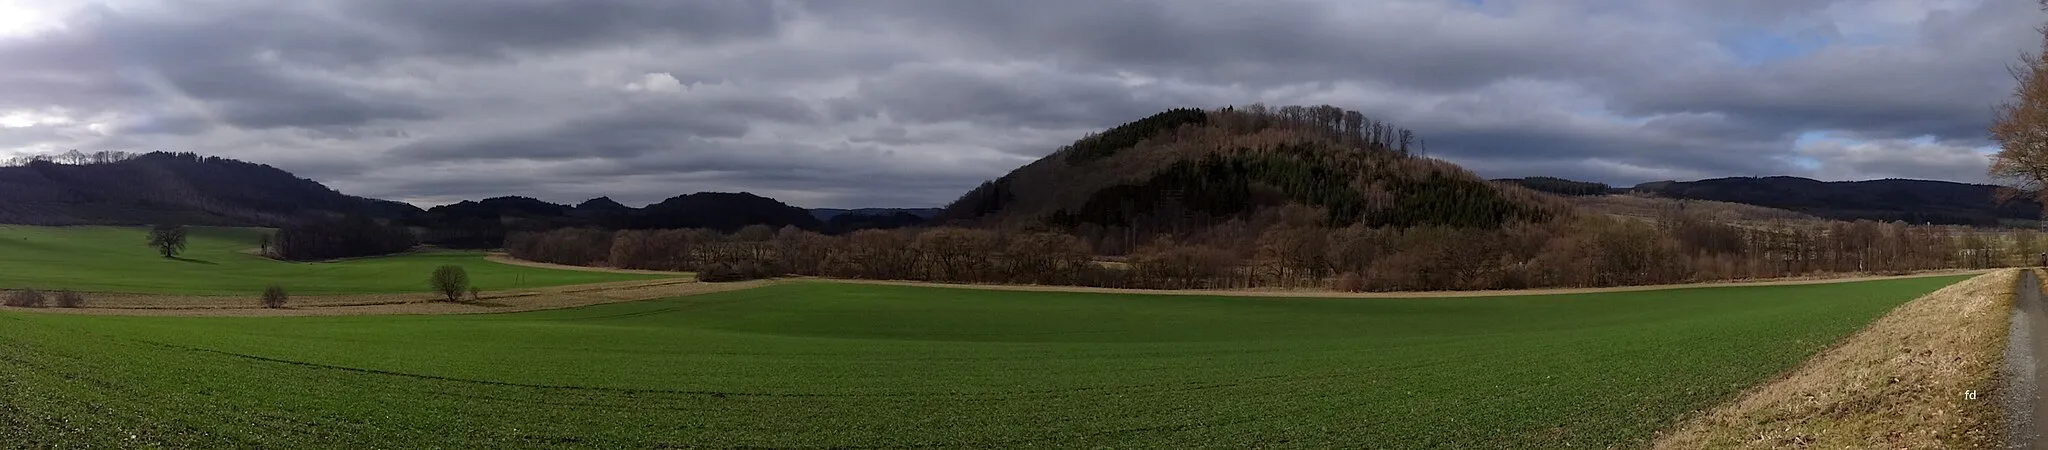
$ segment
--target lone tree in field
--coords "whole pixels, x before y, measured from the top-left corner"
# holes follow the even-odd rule
[[[2000,144],[2001,150],[1994,157],[1988,172],[1992,179],[2009,188],[2001,190],[2001,200],[2007,200],[2017,196],[2031,194],[2042,200],[2048,200],[2048,163],[2048,61],[2039,53],[2023,55],[2019,63],[2009,68],[2017,83],[2012,97],[1995,109],[1996,119],[1990,130],[1991,138]],[[2044,36],[2044,49],[2048,49],[2048,36]]]
[[[178,253],[183,251],[186,247],[187,229],[181,225],[167,225],[162,224],[153,226],[149,233],[147,245],[157,249],[164,258],[173,258]]]
[[[454,302],[460,300],[463,293],[467,292],[469,287],[469,280],[465,270],[459,266],[451,265],[443,265],[436,269],[430,279],[430,283],[436,291],[443,294],[449,302]]]

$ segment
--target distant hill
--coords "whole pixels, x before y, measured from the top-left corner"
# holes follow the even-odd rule
[[[1895,179],[1843,182],[1824,182],[1795,176],[1720,178],[1687,182],[1667,181],[1645,183],[1634,187],[1630,191],[1672,198],[1722,201],[1789,210],[1826,218],[1849,220],[1903,221],[1918,224],[1949,224],[1987,226],[2040,219],[2041,205],[2035,201],[2024,199],[2001,203],[1996,200],[1997,186],[1926,180]]]
[[[87,163],[62,163],[38,159],[21,166],[0,167],[0,223],[47,225],[133,225],[163,223],[233,226],[276,226],[301,218],[343,214],[398,219],[410,217],[423,212],[408,204],[350,196],[271,166],[197,154],[158,152]]]
[[[1492,183],[1448,162],[1410,155],[1421,148],[1411,132],[1365,118],[1361,113],[1328,106],[1268,108],[1256,107],[1210,110],[1178,109],[1147,117],[1083,138],[1043,158],[978,187],[946,207],[937,219],[947,223],[1005,226],[1047,225],[1075,229],[1121,229],[1143,241],[1147,235],[1193,233],[1233,219],[1250,219],[1305,207],[1323,212],[1316,219],[1326,225],[1496,227],[1523,220],[1541,220],[1570,207],[1557,199],[1505,183]]]
[[[729,232],[751,225],[766,225],[777,228],[791,226],[812,230],[822,230],[823,223],[803,209],[788,205],[776,200],[748,193],[703,192],[673,197],[645,207],[628,219],[627,227],[668,229],[685,228],[708,228]]]
[[[751,225],[765,225],[777,228],[793,226],[809,230],[826,230],[825,224],[802,209],[750,193],[711,193],[707,192],[676,196],[643,208],[631,208],[605,197],[588,200],[573,207],[526,197],[498,197],[433,207],[409,223],[426,231],[423,241],[440,246],[464,248],[491,248],[502,244],[504,237],[512,231],[534,231],[578,227],[614,229],[660,229],[705,228],[728,232]]]
[[[524,217],[541,218],[566,217],[571,208],[567,206],[543,201],[527,197],[509,196],[489,198],[477,201],[463,201],[453,204],[438,206],[426,210],[427,214],[450,218],[478,218],[495,220],[505,217]]]
[[[575,211],[590,213],[621,212],[634,210],[608,197],[597,197],[580,203],[574,207]]]
[[[909,214],[924,219],[930,219],[942,212],[944,208],[867,208],[849,209],[827,208],[812,208],[807,211],[814,217],[822,221],[828,221],[842,215],[892,216],[898,213]]]

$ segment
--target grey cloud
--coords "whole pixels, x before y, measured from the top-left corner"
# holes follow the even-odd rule
[[[1456,8],[1380,8],[1365,3],[1273,1],[1272,2],[1154,1],[1089,2],[1058,0],[1048,2],[812,2],[811,5],[828,13],[863,20],[886,22],[939,35],[971,50],[1039,60],[1096,72],[1130,70],[1217,84],[1253,82],[1266,85],[1367,77],[1410,88],[1441,90],[1467,89],[1514,76],[1597,76],[1604,72],[1651,69],[1648,63],[1669,52],[1657,52],[1651,41],[1665,41],[1657,26],[1630,26],[1627,22],[1604,23],[1598,28],[1561,29],[1538,24],[1477,18],[1478,16],[1440,16],[1437,12]],[[1448,21],[1451,17],[1470,17],[1470,21]]]
[[[167,7],[87,7],[54,33],[0,39],[0,110],[63,108],[73,123],[0,132],[0,154],[23,148],[185,149],[273,163],[354,193],[431,202],[496,195],[529,195],[566,203],[604,194],[639,204],[695,190],[751,190],[809,206],[930,206],[1091,132],[1170,108],[1329,102],[1416,129],[1434,153],[1490,176],[1556,175],[1627,184],[1658,178],[1790,174],[1835,178],[1894,176],[1977,180],[1982,166],[1966,153],[1982,143],[1988,112],[2011,85],[2003,66],[2041,41],[2032,29],[2044,19],[2031,1],[1959,2],[1916,23],[1854,23],[1877,6],[1909,10],[1940,5],[1887,0],[1286,1],[766,1],[548,0],[481,2],[201,0]],[[1780,39],[1811,46],[1753,61],[1741,53]],[[652,72],[671,74],[682,84],[658,91],[626,89]],[[1863,145],[1801,145],[1798,136],[1818,130]]]
[[[344,2],[336,9],[356,19],[375,24],[378,31],[396,34],[426,53],[502,57],[537,51],[555,51],[665,38],[701,43],[774,36],[783,18],[772,2],[703,0],[550,0],[503,2],[371,0]]]
[[[1944,138],[1983,137],[1990,120],[1990,105],[2002,99],[2012,82],[2002,69],[2022,52],[2038,46],[2041,39],[2035,29],[2042,19],[2032,2],[1987,1],[1961,14],[1938,12],[1922,22],[1918,40],[1899,46],[1849,46],[1822,49],[1808,57],[1751,68],[1728,67],[1706,72],[1674,72],[1664,76],[1643,79],[1613,93],[1617,109],[1630,114],[1715,111],[1778,130],[1837,129],[1906,137],[1930,134]]]
[[[464,137],[430,139],[392,149],[388,155],[403,161],[449,161],[517,158],[538,160],[631,158],[654,152],[686,150],[689,144],[745,136],[753,122],[766,120],[799,123],[813,123],[818,120],[816,112],[801,102],[785,97],[757,98],[727,98],[704,101],[662,98],[639,100],[614,110],[583,117],[572,118],[555,125],[538,129]]]
[[[1100,76],[1077,75],[1039,69],[1000,69],[1002,73],[989,73],[963,68],[927,66],[904,69],[876,79],[863,81],[853,101],[886,111],[893,118],[922,123],[966,120],[988,126],[1052,128],[1095,127],[1133,120],[1170,108],[1191,106],[1206,107],[1223,106],[1203,104],[1217,101],[1169,89],[1132,89],[1116,79]]]

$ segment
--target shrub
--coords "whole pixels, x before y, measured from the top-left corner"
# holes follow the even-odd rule
[[[698,273],[698,280],[705,282],[729,282],[772,278],[776,276],[775,271],[764,265],[749,261],[743,261],[735,263],[727,263],[715,264]]]
[[[266,288],[262,295],[261,304],[266,308],[283,308],[289,299],[289,295],[285,289],[280,286],[272,285]]]
[[[85,304],[85,300],[82,294],[69,290],[60,290],[53,292],[57,306],[64,308],[77,308],[81,307]]]
[[[439,293],[443,294],[448,301],[453,302],[460,300],[462,294],[470,289],[469,280],[465,271],[462,267],[453,265],[443,265],[436,269],[430,277],[430,285]]]
[[[481,301],[481,288],[472,285],[469,289],[470,299],[473,301]]]
[[[0,303],[12,307],[38,308],[46,306],[46,297],[43,293],[32,288],[26,288],[21,290],[11,292],[6,296],[5,301]]]

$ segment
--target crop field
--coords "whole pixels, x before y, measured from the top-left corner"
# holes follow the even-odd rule
[[[670,299],[537,312],[475,315],[245,318],[96,316],[0,311],[0,384],[0,442],[53,447],[167,446],[184,448],[774,447],[1540,448],[1638,446],[1689,411],[1710,406],[1786,370],[1908,300],[1966,276],[1809,285],[1698,288],[1594,294],[1442,299],[1303,299],[1028,292],[804,282]]]
[[[146,229],[111,227],[35,227],[0,224],[0,289],[36,288],[115,292],[207,295],[251,295],[271,284],[280,284],[294,294],[379,294],[429,291],[426,278],[436,266],[451,264],[464,267],[475,285],[486,290],[525,288],[659,278],[659,276],[540,269],[487,262],[482,252],[432,252],[318,263],[282,262],[243,252],[257,247],[259,230],[230,228],[191,228],[186,252],[177,259],[165,259],[145,244]]]

